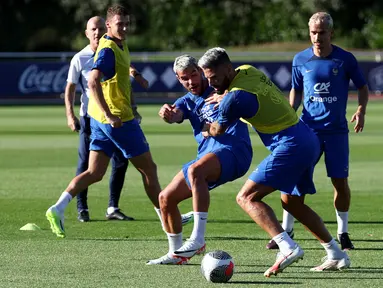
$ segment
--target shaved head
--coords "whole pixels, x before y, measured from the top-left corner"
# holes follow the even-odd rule
[[[99,43],[99,40],[106,31],[106,27],[104,19],[98,16],[94,16],[88,20],[85,32],[86,36],[89,40],[92,51],[96,51],[97,48]]]
[[[93,26],[97,25],[98,24],[103,24],[101,25],[105,26],[105,21],[102,17],[98,16],[93,16],[95,17],[92,17],[87,21],[86,30],[91,30]]]

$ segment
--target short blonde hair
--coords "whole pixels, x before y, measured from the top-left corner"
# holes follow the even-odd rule
[[[323,23],[327,24],[327,28],[329,29],[333,29],[333,20],[330,14],[326,12],[318,12],[314,14],[313,14],[310,19],[308,23],[308,27],[309,26],[312,24],[318,24]]]

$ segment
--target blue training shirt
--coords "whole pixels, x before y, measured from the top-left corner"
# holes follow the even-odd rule
[[[93,65],[92,70],[95,69],[99,70],[103,73],[103,77],[102,81],[105,81],[111,79],[115,74],[115,56],[113,50],[110,48],[104,48],[100,50],[100,51],[97,59]],[[113,40],[112,38],[106,35],[104,35],[105,39]],[[122,49],[123,50],[122,46],[118,46]]]
[[[188,119],[192,126],[195,139],[198,145],[198,151],[197,158],[200,158],[206,154],[219,149],[224,148],[232,150],[234,154],[236,149],[247,149],[249,152],[249,156],[252,155],[252,149],[247,124],[240,121],[238,119],[229,123],[226,132],[220,136],[204,138],[202,135],[202,131],[203,127],[206,122],[211,123],[217,121],[220,114],[220,109],[214,109],[214,104],[206,104],[205,100],[213,90],[213,88],[208,87],[201,97],[190,93],[190,92],[178,99],[174,103],[177,108],[183,111],[183,120]]]
[[[332,45],[333,49],[330,55],[326,57],[318,57],[314,55],[313,48],[311,47],[295,55],[292,66],[292,86],[295,90],[304,92],[303,107],[301,118],[305,123],[317,133],[348,133],[348,125],[346,117],[346,111],[348,96],[349,83],[351,78],[357,88],[364,86],[366,82],[355,58],[352,53],[344,50],[337,46]]]
[[[217,122],[222,125],[228,125],[241,118],[251,118],[259,111],[259,103],[255,94],[241,90],[236,90],[227,94],[220,103],[220,108]],[[307,126],[300,121],[299,123],[279,132],[271,134],[262,133],[258,131],[253,127],[252,128],[257,132],[263,143],[268,150],[273,151],[278,146],[282,144],[288,146],[293,144],[296,138],[300,138],[307,133]]]

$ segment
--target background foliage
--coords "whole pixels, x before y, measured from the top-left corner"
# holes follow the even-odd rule
[[[105,0],[89,0],[85,1],[71,0],[2,0],[0,4],[0,32],[2,33],[0,51],[61,51],[78,50],[86,44],[84,30],[87,19],[95,15],[104,15],[108,6],[113,3],[128,5],[132,11],[133,19],[129,41],[130,47],[133,51],[192,49],[218,45],[229,46],[244,46],[262,43],[308,41],[307,23],[310,16],[317,11],[327,11],[332,14],[335,24],[335,35],[346,47],[370,49],[383,48],[383,1],[365,0],[271,0],[267,1],[257,0],[131,0],[127,1]]]

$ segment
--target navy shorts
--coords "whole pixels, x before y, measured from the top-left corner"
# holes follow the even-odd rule
[[[320,142],[321,155],[324,154],[324,160],[326,167],[328,177],[337,178],[347,178],[349,174],[349,142],[348,133],[344,133],[342,134],[317,134]]]

